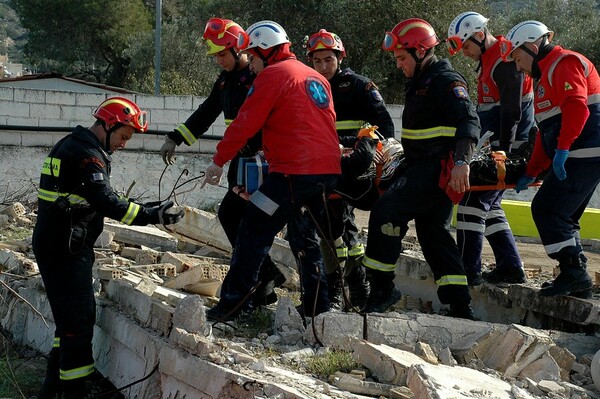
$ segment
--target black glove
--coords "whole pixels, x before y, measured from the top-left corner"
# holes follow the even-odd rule
[[[169,225],[174,224],[181,220],[185,214],[183,208],[174,214],[167,211],[174,206],[173,201],[168,201],[163,204],[150,209],[151,215],[156,217],[156,219],[153,217],[151,218],[158,221],[156,222],[163,225]]]

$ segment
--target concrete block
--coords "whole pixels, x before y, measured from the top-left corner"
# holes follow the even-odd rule
[[[153,109],[165,109],[165,96],[143,95],[137,95],[136,98],[138,106],[143,110],[151,112]]]
[[[145,245],[152,248],[159,248],[164,251],[175,251],[177,248],[177,239],[170,234],[163,231],[153,226],[129,226],[109,221],[105,221],[105,229],[115,232],[115,240],[128,244],[135,245]]]
[[[75,92],[58,91],[48,90],[46,93],[46,101],[48,104],[65,105],[75,105],[77,96]]]
[[[156,301],[152,301],[150,311],[150,317],[148,323],[149,327],[159,332],[163,336],[169,336],[172,328],[172,324],[173,314],[174,310],[172,306]]]
[[[223,349],[202,334],[191,333],[183,329],[175,327],[170,336],[171,341],[176,345],[187,350],[191,353],[202,357],[206,357],[213,353],[221,351]]]
[[[107,94],[93,93],[75,93],[75,101],[74,105],[81,106],[97,107],[99,105],[107,98]]]
[[[36,103],[30,105],[30,116],[35,116],[36,118],[53,119],[61,119],[65,122],[62,114],[61,113],[61,106],[57,105],[49,104],[45,103],[41,104],[34,104]]]
[[[378,381],[385,383],[397,385],[406,385],[407,375],[408,369],[415,364],[423,364],[427,362],[413,353],[385,345],[379,345],[364,341],[355,343],[354,348],[353,356],[356,361],[360,363],[371,371],[372,375],[376,377]]]
[[[35,103],[42,104],[46,102],[46,91],[44,90],[31,89],[15,88],[14,91],[14,101],[16,102]]]
[[[1,86],[0,89],[0,100],[13,101],[14,101],[14,88]]]
[[[193,99],[189,96],[165,96],[165,104],[164,109],[173,109],[178,110],[185,109],[189,114],[193,104]]]
[[[353,313],[344,313],[329,312],[318,315],[313,319],[319,339],[324,346],[344,350],[351,350],[356,342],[363,339],[363,319],[360,315]],[[312,327],[309,325],[304,334],[304,337],[307,342],[316,342]]]
[[[171,123],[175,128],[179,123],[179,111],[175,110],[154,109],[149,117],[149,121],[156,124],[158,120],[163,124],[167,124]]]
[[[200,296],[196,295],[189,295],[178,302],[173,315],[173,327],[180,328],[190,333],[205,335],[206,331],[206,318],[204,302]]]
[[[146,325],[149,323],[151,310],[152,299],[145,294],[133,288],[129,283],[120,279],[118,280],[110,280],[106,287],[106,291],[108,298],[121,304],[127,312],[140,322]]]
[[[561,380],[561,370],[556,361],[552,357],[545,353],[542,357],[532,362],[522,369],[518,376],[520,379],[524,378],[528,378],[536,382],[544,380]]]
[[[27,116],[28,117],[18,117],[8,116],[10,117],[6,117],[6,122],[8,125],[23,126],[28,126],[35,127],[39,126],[39,118]],[[19,132],[20,133],[15,133],[18,135],[22,134]]]
[[[21,142],[23,146],[47,147],[51,147],[53,145],[52,136],[48,135],[38,132],[25,132],[25,131],[21,133]]]
[[[10,117],[23,117],[27,118],[31,116],[30,113],[30,104],[26,102],[14,101],[0,100],[0,109],[2,109],[3,114],[7,115]]]
[[[92,114],[95,109],[98,105],[92,106],[78,106],[60,105],[60,111],[61,119],[68,121],[71,125],[76,124],[80,121],[88,121],[85,126],[90,125],[93,120]]]

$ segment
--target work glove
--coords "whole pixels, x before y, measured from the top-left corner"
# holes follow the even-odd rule
[[[213,163],[206,168],[204,179],[202,183],[201,188],[203,188],[207,183],[211,185],[219,185],[223,172],[223,168]]]
[[[534,182],[536,178],[525,175],[522,175],[518,180],[516,185],[515,190],[518,194],[521,191],[526,190],[528,189],[528,185]]]
[[[176,142],[167,136],[165,136],[165,142],[161,148],[160,151],[163,160],[165,164],[170,165],[174,163],[175,159],[174,155],[177,144]]]
[[[566,171],[564,166],[566,161],[568,157],[569,152],[568,150],[564,150],[556,149],[552,164],[554,173],[559,180],[564,180],[567,176]]]
[[[178,222],[183,218],[184,214],[183,208],[178,211],[171,209],[175,203],[172,201],[168,201],[160,205],[158,205],[150,209],[150,213],[154,216],[153,219],[158,221],[158,223],[164,225],[164,226],[174,224]]]

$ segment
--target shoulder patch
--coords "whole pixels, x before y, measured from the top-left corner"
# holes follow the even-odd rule
[[[454,93],[454,95],[458,98],[463,98],[467,99],[469,98],[468,91],[464,83],[460,82],[453,82],[450,86],[450,87]]]
[[[95,157],[90,157],[83,159],[80,165],[82,167],[80,168],[84,168],[89,164],[94,164],[100,167],[101,168],[105,168],[106,166],[99,158]]]
[[[313,77],[308,77],[305,82],[305,89],[308,96],[312,101],[318,108],[327,108],[330,103],[330,99],[328,95],[327,91],[322,82],[317,79]]]
[[[570,90],[573,90],[573,87],[571,86],[569,82],[565,82],[564,86],[564,90],[566,91]]]
[[[249,97],[254,93],[255,89],[254,85],[252,85],[249,89],[247,93],[247,97]]]
[[[379,91],[377,90],[372,90],[371,93],[374,99],[378,102],[383,102],[383,99]]]

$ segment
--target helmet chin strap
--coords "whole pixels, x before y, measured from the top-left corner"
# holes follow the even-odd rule
[[[521,47],[523,51],[530,55],[533,59],[532,64],[532,76],[535,80],[541,78],[541,71],[538,62],[544,58],[554,47],[554,45],[548,42],[547,36],[544,36],[539,46],[537,54],[525,46]]]
[[[235,68],[236,70],[239,69],[240,63],[240,57],[239,53],[236,52],[232,46],[230,49],[230,50],[235,60]]]
[[[113,132],[118,129],[122,125],[118,123],[115,123],[115,125],[109,129],[106,128],[106,124],[103,123],[103,127],[106,133],[105,140],[105,150],[106,150],[108,154],[112,154],[112,151],[110,147],[110,138]]]
[[[484,36],[483,40],[479,41],[475,39],[474,35],[470,36],[467,40],[469,40],[476,44],[479,48],[482,56],[485,53],[486,49],[485,45],[485,41],[487,34],[484,30]],[[475,72],[479,72],[482,66],[482,62],[480,57],[478,65],[475,71]]]

